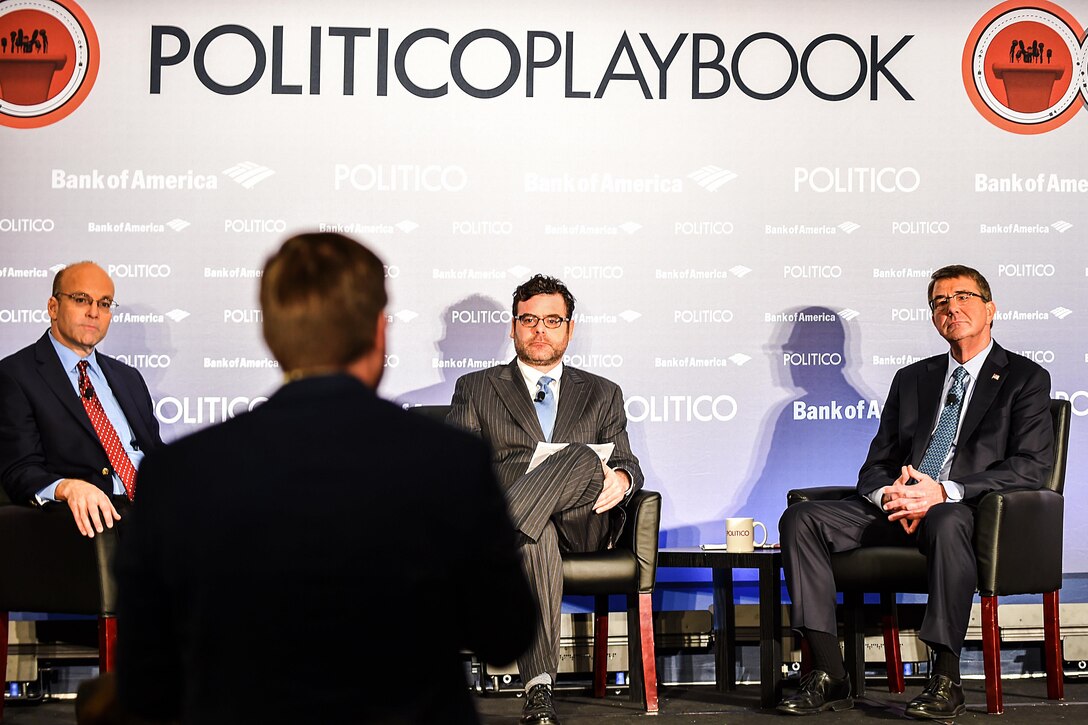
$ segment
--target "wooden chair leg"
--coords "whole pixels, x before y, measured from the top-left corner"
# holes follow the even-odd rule
[[[113,616],[100,616],[98,625],[99,643],[99,668],[101,673],[114,672],[115,667],[117,629],[117,619]]]
[[[865,691],[865,660],[863,614],[864,594],[860,592],[843,592],[843,613],[844,634],[843,639],[845,668],[852,681],[855,696],[862,697]]]
[[[1003,714],[1003,702],[1001,682],[1000,643],[1000,636],[998,624],[997,601],[997,596],[981,596],[983,652],[987,712],[991,714]]]
[[[1045,653],[1048,698],[1052,700],[1064,700],[1063,677],[1063,666],[1062,662],[1059,608],[1059,599],[1058,590],[1043,594],[1045,649]]]
[[[658,692],[653,625],[652,593],[640,593],[636,595],[628,595],[628,623],[629,685],[630,697],[632,701],[642,702],[648,714],[657,714],[659,710]]]
[[[7,662],[8,646],[9,614],[6,610],[0,613],[0,687],[6,688],[7,684]],[[0,720],[4,719],[3,718],[4,696],[5,692],[0,692]]]
[[[593,695],[597,698],[605,697],[606,682],[608,671],[608,595],[594,595],[594,656],[593,679]]]
[[[882,592],[881,596],[883,640],[889,693],[903,693],[905,689],[903,673],[903,664],[900,643],[895,594],[890,592]]]

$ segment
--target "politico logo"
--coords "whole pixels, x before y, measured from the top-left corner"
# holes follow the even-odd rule
[[[735,418],[739,410],[737,401],[733,396],[726,394],[717,394],[687,395],[632,396],[626,399],[624,408],[629,421],[636,423],[646,422],[651,423],[686,422],[706,423],[717,422],[729,422]]]
[[[1084,54],[1083,39],[1086,31],[1063,7],[1046,0],[1035,0],[1029,3],[1010,0],[994,7],[979,20],[968,35],[962,54],[962,73],[965,90],[974,107],[987,121],[1004,130],[1021,134],[1036,134],[1050,131],[1068,122],[1084,103]]]
[[[53,219],[49,218],[17,218],[8,217],[4,218],[0,218],[0,233],[49,233],[54,231],[55,227],[55,223]]]
[[[86,99],[94,85],[99,67],[99,44],[93,23],[80,6],[71,0],[7,0],[0,4],[0,101],[0,125],[17,128],[40,128],[59,121],[71,113]]]
[[[224,422],[248,411],[267,401],[267,397],[222,397],[187,396],[183,397],[165,397],[157,401],[154,408],[156,417],[160,423],[168,425],[179,423],[200,425]]]
[[[109,277],[117,279],[132,279],[141,278],[158,279],[170,277],[173,269],[167,264],[111,264],[106,267]]]

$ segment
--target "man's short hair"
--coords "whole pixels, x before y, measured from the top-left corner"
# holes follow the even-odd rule
[[[79,265],[90,264],[98,266],[95,262],[88,260],[81,260],[81,261],[69,263],[56,272],[52,284],[51,296],[55,296],[59,293],[64,291],[62,288],[64,274],[71,268]]]
[[[263,313],[263,334],[269,348],[286,372],[314,369],[342,369],[375,346],[377,320],[387,304],[383,265],[380,259],[368,249],[350,238],[335,233],[311,233],[290,237],[266,262],[260,284],[260,301]]]
[[[520,302],[524,302],[537,295],[546,294],[560,294],[564,301],[566,309],[566,317],[572,318],[575,306],[575,299],[565,284],[558,279],[547,275],[537,274],[515,289],[513,295],[512,314],[515,318],[518,313],[517,309]]]
[[[974,281],[986,302],[992,301],[991,289],[985,277],[976,269],[963,265],[949,265],[933,271],[927,290],[927,303],[931,300],[934,286],[939,280],[961,277],[967,277]]]

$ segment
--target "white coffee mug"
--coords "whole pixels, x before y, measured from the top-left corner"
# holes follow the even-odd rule
[[[762,547],[766,543],[768,534],[766,527],[762,522],[756,521],[752,518],[726,518],[726,537],[727,551],[737,553],[752,552],[756,546]],[[762,541],[754,542],[754,531],[755,527],[761,528],[763,533]]]

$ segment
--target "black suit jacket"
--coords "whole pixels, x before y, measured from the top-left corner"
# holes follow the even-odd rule
[[[457,380],[448,419],[451,424],[482,436],[492,447],[494,465],[504,489],[524,474],[538,442],[544,440],[540,423],[516,359],[507,364],[466,375]],[[570,366],[564,366],[552,442],[601,444],[612,442],[615,446],[608,467],[623,469],[631,476],[632,492],[642,488],[644,476],[629,443],[622,393],[618,385],[604,378]]]
[[[515,547],[515,535],[483,444],[475,438],[382,400],[354,377],[333,375],[290,382],[254,411],[182,439],[146,457],[140,472],[142,491],[118,556],[119,613],[118,672],[121,701],[138,714],[195,723],[403,722],[408,723],[465,723],[476,719],[460,653],[466,649],[493,663],[512,661],[531,641],[535,612]]]
[[[0,361],[0,481],[11,500],[18,503],[29,502],[37,492],[60,478],[75,478],[91,482],[109,494],[113,491],[111,468],[107,456],[46,332],[38,341]],[[98,352],[98,362],[142,450],[149,453],[162,444],[149,390],[138,370]]]
[[[1049,373],[1033,361],[1005,350],[995,343],[980,372],[962,422],[949,478],[964,486],[964,502],[975,502],[988,491],[1011,487],[1040,488],[1053,465],[1054,458]],[[920,465],[937,415],[949,357],[945,354],[919,361],[898,371],[893,379],[877,433],[871,444],[867,458],[859,474],[858,493],[864,497],[895,480],[904,464]]]

